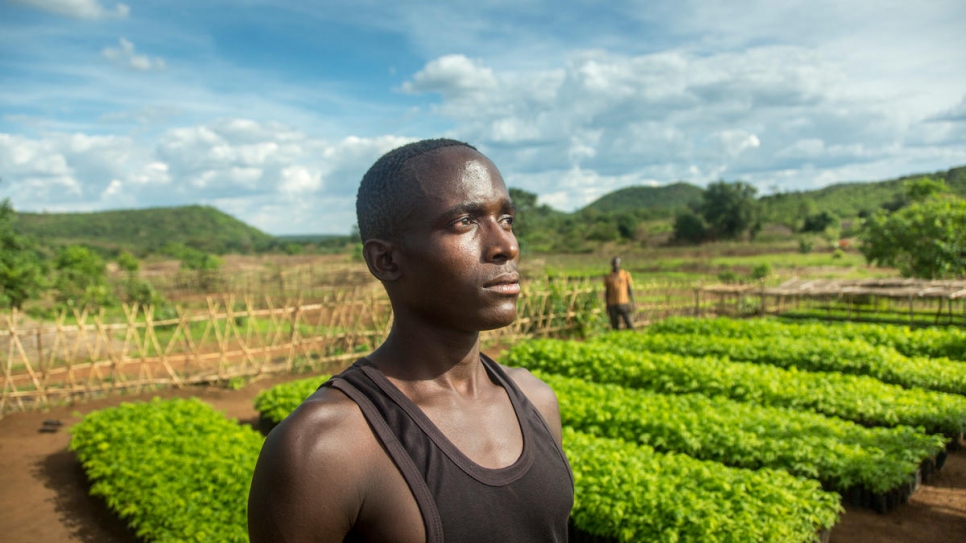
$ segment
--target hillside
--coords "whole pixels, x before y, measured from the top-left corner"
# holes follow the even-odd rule
[[[859,182],[830,185],[819,190],[787,193],[764,196],[760,200],[767,221],[783,222],[791,217],[799,217],[804,209],[815,211],[830,211],[843,218],[853,218],[865,213],[873,212],[903,193],[903,184],[909,179],[927,176],[944,180],[953,193],[966,197],[966,165],[945,171],[923,174],[919,174],[878,182]]]
[[[678,182],[669,185],[653,187],[647,186],[635,186],[623,188],[605,195],[585,207],[584,210],[595,210],[601,212],[620,212],[640,209],[657,210],[667,210],[667,217],[677,210],[686,207],[689,203],[700,200],[703,189],[699,187],[683,182]]]
[[[843,218],[853,218],[865,213],[873,212],[902,194],[905,181],[924,176],[943,179],[953,192],[966,197],[966,165],[945,171],[911,175],[888,180],[871,182],[850,182],[831,185],[818,190],[791,192],[764,196],[759,199],[767,222],[785,222],[791,218],[799,217],[805,209],[810,213],[818,211],[830,211]],[[606,194],[587,206],[580,211],[594,210],[602,213],[647,210],[655,217],[672,215],[676,210],[686,207],[689,203],[699,201],[704,189],[685,182],[679,182],[660,187],[638,186],[628,187]]]
[[[23,234],[31,236],[50,244],[82,243],[109,249],[125,249],[142,254],[156,251],[167,243],[181,243],[209,253],[248,253],[267,248],[274,241],[273,237],[235,218],[212,207],[195,205],[181,207],[107,211],[87,213],[17,213],[16,229]]]

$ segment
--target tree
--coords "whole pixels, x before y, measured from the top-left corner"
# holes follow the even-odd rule
[[[702,242],[706,239],[707,231],[707,226],[702,218],[698,215],[690,211],[685,211],[680,213],[676,216],[673,228],[674,236],[674,240],[681,243],[698,244]]]
[[[634,239],[638,224],[637,220],[631,213],[621,213],[617,215],[617,227],[621,238],[629,240]]]
[[[114,300],[106,284],[106,274],[104,262],[99,255],[84,246],[75,245],[66,247],[57,255],[54,265],[57,275],[55,286],[58,291],[57,299],[62,302],[75,307],[112,305]]]
[[[699,243],[705,240],[734,239],[760,224],[758,220],[758,211],[755,199],[756,189],[752,186],[740,181],[728,182],[722,180],[709,185],[702,195],[702,200],[695,207],[693,212],[682,212],[675,217],[674,234],[676,240],[691,243]]]
[[[0,204],[0,291],[5,302],[9,303],[12,308],[21,309],[25,301],[36,296],[43,287],[44,272],[40,260],[36,253],[29,248],[30,240],[15,233],[13,227],[15,216],[14,210],[8,198]]]
[[[890,214],[880,210],[865,222],[860,233],[862,244],[860,249],[868,262],[883,266],[897,267],[903,276],[930,279],[953,278],[966,276],[966,200],[953,196],[932,193],[932,195]]]
[[[508,190],[510,197],[514,204],[515,212],[513,231],[520,242],[531,233],[530,222],[532,212],[537,208],[537,194],[520,189],[511,187]]]
[[[741,181],[727,182],[722,180],[709,185],[702,196],[702,200],[697,210],[707,223],[707,236],[714,240],[721,239],[736,239],[756,223],[757,213],[757,207],[755,199],[756,189],[752,186]]]
[[[935,195],[943,194],[950,192],[944,180],[927,177],[922,177],[905,182],[904,186],[906,198],[912,202],[921,202]]]
[[[840,218],[830,211],[821,211],[821,212],[809,215],[805,219],[801,228],[800,232],[811,232],[820,233],[824,232],[831,227],[837,227],[840,223]]]
[[[120,269],[126,272],[129,276],[134,275],[139,271],[140,263],[136,257],[129,252],[125,251],[121,251],[118,255],[116,261]]]
[[[948,193],[949,189],[944,180],[927,177],[918,177],[920,178],[910,179],[904,183],[902,193],[895,195],[892,199],[881,206],[885,211],[895,212],[915,202],[920,202],[924,201],[932,196],[941,194]]]

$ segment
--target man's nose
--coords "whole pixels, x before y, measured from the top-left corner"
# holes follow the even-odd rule
[[[487,229],[485,253],[484,254],[487,261],[493,261],[497,262],[513,260],[518,256],[519,250],[519,246],[512,229],[506,227],[498,221],[493,221]]]

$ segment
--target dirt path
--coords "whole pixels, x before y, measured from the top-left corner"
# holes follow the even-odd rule
[[[257,393],[278,383],[303,377],[287,376],[258,381],[239,391],[205,388],[163,391],[136,396],[99,400],[71,407],[58,407],[47,412],[15,413],[0,420],[0,540],[28,543],[94,542],[105,543],[137,543],[137,538],[101,502],[88,496],[86,478],[67,446],[69,439],[67,428],[80,421],[83,414],[130,399],[147,399],[153,396],[170,397],[198,397],[244,423],[254,424],[258,419],[251,402]],[[966,451],[960,450],[951,454],[943,470],[911,498],[910,502],[885,515],[850,507],[841,522],[832,530],[831,543],[946,543],[966,540]],[[60,420],[64,425],[55,433],[40,433],[45,420]]]

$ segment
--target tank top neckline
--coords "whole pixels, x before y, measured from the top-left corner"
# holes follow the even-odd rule
[[[386,395],[404,411],[452,462],[468,475],[480,482],[492,486],[501,486],[512,483],[527,473],[533,462],[532,441],[532,430],[526,418],[521,392],[493,366],[497,364],[481,353],[481,361],[487,373],[506,393],[511,403],[522,438],[523,445],[520,454],[514,462],[507,466],[499,468],[488,468],[480,465],[464,454],[432,421],[428,416],[376,367],[369,359],[364,357],[358,360],[356,364]]]

